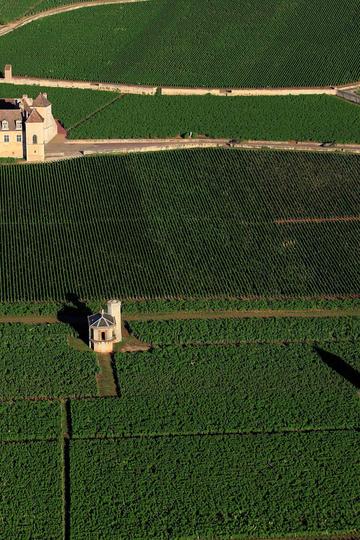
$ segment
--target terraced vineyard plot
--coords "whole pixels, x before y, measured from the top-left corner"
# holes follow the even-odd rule
[[[28,440],[37,439],[55,439],[59,437],[60,431],[60,405],[58,402],[38,401],[15,401],[7,403],[0,403],[0,441]]]
[[[243,139],[274,140],[302,140],[352,142],[360,142],[360,108],[334,97],[324,96],[245,97],[232,97],[228,99],[211,96],[142,96],[128,95],[69,132],[70,138],[107,138],[168,137],[191,132],[216,137]]]
[[[118,400],[81,401],[72,403],[72,423],[74,437],[119,436],[123,435],[144,434],[274,431],[288,429],[360,428],[360,405],[355,386],[328,365],[325,360],[337,356],[356,370],[360,368],[359,357],[360,350],[357,344],[346,343],[342,344],[321,344],[319,354],[311,346],[295,345],[288,346],[260,345],[233,347],[168,348],[138,355],[117,355],[117,368],[122,397]]]
[[[121,6],[103,6],[55,16],[34,23],[1,38],[0,66],[12,62],[17,73],[58,78],[132,82],[162,85],[217,86],[223,87],[236,86],[255,87],[332,85],[360,80],[360,71],[357,52],[360,42],[358,22],[360,15],[360,6],[356,0],[345,0],[340,4],[335,0],[319,0],[315,3],[307,0],[255,0],[251,3],[209,0],[151,0],[150,2]],[[24,55],[23,50],[36,51],[36,55]]]
[[[58,540],[63,539],[62,526],[61,462],[61,454],[59,442],[33,442],[31,443],[0,444],[1,523],[0,528],[2,539],[9,540],[31,538]]]
[[[0,377],[1,381],[0,398],[4,400],[27,397],[58,397],[92,395],[97,396],[95,376],[97,370],[94,353],[88,352],[80,352],[70,348],[67,342],[67,337],[71,332],[68,327],[60,325],[38,326],[26,326],[18,324],[16,325],[0,325],[1,346],[0,351]]]
[[[287,297],[351,296],[359,294],[360,278],[357,268],[359,258],[360,158],[355,156],[213,150],[204,150],[117,157],[104,157],[32,167],[0,167],[1,214],[0,223],[0,285],[2,301],[61,300],[70,292],[89,299],[117,296],[127,298],[236,296]],[[103,226],[107,227],[108,234],[103,235]]]
[[[119,530],[123,539],[177,538],[196,536],[207,538],[222,535],[278,535],[305,532],[347,531],[360,525],[356,510],[359,470],[355,465],[358,454],[359,433],[310,433],[251,437],[183,437],[110,441],[73,441],[71,445],[72,508],[71,527],[75,537],[83,535],[88,538],[108,539],[114,530]]]

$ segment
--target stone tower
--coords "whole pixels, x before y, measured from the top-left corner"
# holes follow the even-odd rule
[[[35,108],[44,120],[43,126],[44,132],[44,143],[46,144],[52,140],[57,134],[57,126],[54,118],[52,112],[52,105],[48,100],[47,93],[40,93],[32,103],[32,107]]]
[[[120,342],[122,339],[122,328],[121,305],[121,301],[114,299],[113,300],[109,300],[107,303],[107,310],[110,316],[111,315],[115,320],[115,342]]]
[[[44,161],[45,157],[44,138],[44,131],[43,127],[44,121],[43,117],[34,109],[30,114],[26,121],[26,157],[27,161]]]

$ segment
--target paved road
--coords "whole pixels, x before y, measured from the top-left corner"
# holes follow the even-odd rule
[[[90,140],[76,141],[67,141],[61,139],[47,145],[46,150],[46,157],[47,161],[52,161],[80,157],[93,154],[116,153],[146,152],[168,150],[196,148],[203,148],[220,147],[227,148],[231,146],[235,148],[244,149],[264,149],[292,151],[336,152],[360,154],[360,144],[337,144],[327,147],[315,142],[259,141],[244,141],[230,144],[228,139],[149,139],[127,140],[114,140],[94,141]]]

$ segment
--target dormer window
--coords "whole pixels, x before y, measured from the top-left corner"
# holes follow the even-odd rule
[[[17,120],[16,123],[16,130],[22,130],[22,122],[21,120]]]
[[[7,120],[3,120],[2,125],[2,129],[5,130],[9,130],[9,124]]]

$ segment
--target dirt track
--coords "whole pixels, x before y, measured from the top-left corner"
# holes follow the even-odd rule
[[[8,34],[21,27],[31,23],[37,20],[55,15],[66,12],[68,12],[87,7],[92,7],[95,5],[102,5],[119,4],[139,2],[150,1],[148,0],[90,0],[88,1],[75,3],[54,8],[28,16],[25,16],[17,20],[8,23],[0,27],[0,36]]]
[[[236,310],[200,311],[179,311],[164,313],[160,312],[152,313],[141,313],[123,314],[123,318],[127,321],[155,321],[186,320],[242,319],[253,318],[326,318],[349,317],[360,316],[360,309],[345,309],[341,310],[335,309],[319,309],[297,310],[269,310],[250,310],[246,311]],[[0,315],[0,324],[7,323],[38,324],[52,324],[60,322],[56,315]]]

